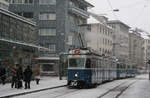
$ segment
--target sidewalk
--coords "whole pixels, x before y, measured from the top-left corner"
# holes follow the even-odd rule
[[[0,85],[0,97],[5,96],[16,94],[22,93],[29,92],[41,89],[49,88],[59,86],[66,85],[67,83],[67,81],[65,80],[59,80],[59,78],[57,77],[42,77],[38,86],[35,81],[32,81],[31,84],[31,89],[24,89],[24,87],[22,89],[11,88],[11,84],[9,83],[8,83],[4,85]],[[24,82],[23,81],[23,86],[24,86]]]
[[[150,98],[150,81],[148,77],[149,77],[148,74],[146,75],[141,75],[141,77],[136,77],[137,81],[137,82],[127,89],[119,98]]]

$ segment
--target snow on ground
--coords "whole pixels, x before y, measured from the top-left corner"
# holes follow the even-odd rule
[[[138,81],[127,89],[119,98],[150,98],[150,80],[148,80],[148,75],[143,75],[136,77],[138,79]]]
[[[36,93],[26,95],[17,97],[18,98],[28,98],[26,97],[31,98],[97,98],[101,95],[113,88],[121,84],[126,81],[126,82],[129,81],[129,79],[126,79],[122,80],[118,80],[104,84],[101,85],[96,88],[88,89],[70,89],[66,87],[61,88],[57,89],[49,90]],[[135,81],[133,80],[131,80],[131,81]]]
[[[59,78],[57,77],[41,77],[40,84],[38,85],[37,86],[35,81],[32,81],[31,84],[31,89],[26,89],[22,88],[22,89],[11,88],[11,84],[9,83],[8,83],[5,85],[0,85],[0,97],[9,95],[21,93],[26,92],[32,91],[36,90],[41,89],[52,87],[64,85],[68,84],[67,83],[67,81],[65,80],[59,80]],[[24,83],[23,84],[24,86]]]
[[[123,93],[119,98],[150,98],[150,82],[148,79],[148,75],[141,75],[134,78],[124,79],[120,80],[116,80],[112,82],[107,83],[100,85],[96,88],[88,89],[70,89],[66,87],[62,87],[60,88],[43,91],[35,93],[33,93],[21,96],[17,96],[17,98],[53,98],[97,98],[103,94],[107,92],[113,88],[125,82],[127,82],[124,84],[129,84],[135,81],[137,81],[132,85],[124,92]],[[5,86],[0,85],[0,96],[8,95],[13,94],[25,92],[40,89],[57,86],[64,85],[67,83],[66,80],[59,80],[58,77],[45,77],[41,80],[40,85],[36,85],[34,80],[33,82],[32,80],[31,88],[30,90],[20,89],[15,89],[10,88],[10,84],[4,85]],[[120,92],[117,91],[115,91],[110,93],[106,96],[101,98],[114,98],[112,97]]]

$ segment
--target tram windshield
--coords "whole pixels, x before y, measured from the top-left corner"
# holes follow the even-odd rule
[[[69,61],[69,67],[84,67],[85,62],[85,58],[70,58]]]

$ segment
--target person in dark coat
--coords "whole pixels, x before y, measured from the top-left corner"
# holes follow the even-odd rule
[[[17,88],[21,88],[22,87],[22,83],[23,75],[22,67],[18,65],[19,67],[17,71],[16,72],[17,84]]]
[[[6,71],[5,67],[3,67],[0,63],[0,78],[2,82],[3,86],[5,83],[6,75]]]
[[[12,80],[11,82],[11,86],[13,89],[14,85],[16,89],[17,87],[17,68],[15,67],[13,67],[11,71]]]
[[[30,67],[31,66],[27,66],[27,67],[24,72],[23,74],[24,74],[25,87],[26,90],[27,88],[30,89],[30,82],[32,77],[32,73],[33,73]]]

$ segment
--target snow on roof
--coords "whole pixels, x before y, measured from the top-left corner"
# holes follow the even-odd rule
[[[91,15],[90,16],[87,22],[89,24],[100,24],[104,25],[109,28],[112,29],[114,29],[108,25],[107,24],[102,22],[98,20],[94,17]]]
[[[147,34],[143,33],[145,32],[140,32],[142,38],[146,39],[150,39]]]
[[[2,3],[6,5],[9,5],[9,3],[3,0],[0,0],[0,3]]]
[[[90,15],[87,21],[89,23],[87,24],[96,23],[100,23],[100,22]]]

